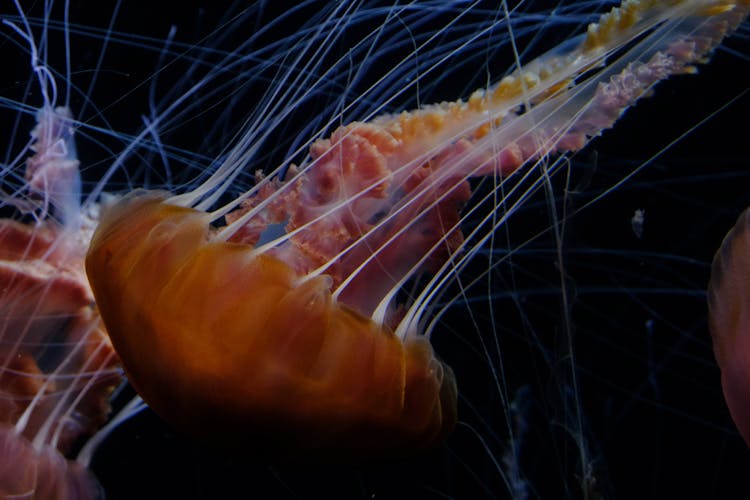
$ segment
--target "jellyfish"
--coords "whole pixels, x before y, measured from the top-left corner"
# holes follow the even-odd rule
[[[290,241],[295,238],[285,227],[289,222],[283,218],[288,207],[281,208],[282,217],[275,217],[273,202],[282,198],[278,193],[292,192],[317,174],[309,165],[323,163],[321,159],[349,146],[343,142],[362,132],[380,116],[389,113],[396,115],[403,109],[413,109],[423,103],[454,99],[458,96],[469,96],[476,88],[489,87],[497,80],[498,68],[490,60],[489,40],[505,40],[500,46],[509,53],[514,53],[509,40],[522,40],[538,30],[550,35],[562,33],[557,40],[584,32],[586,23],[596,21],[597,17],[587,14],[593,6],[573,5],[546,17],[524,14],[524,22],[505,23],[505,18],[494,5],[491,9],[479,4],[472,9],[464,5],[444,5],[444,14],[458,20],[445,22],[449,28],[456,27],[457,38],[449,39],[443,37],[448,30],[437,30],[437,35],[429,30],[420,31],[419,18],[423,18],[428,11],[412,6],[386,6],[369,4],[358,9],[337,12],[328,9],[308,24],[293,38],[295,51],[282,52],[290,45],[268,45],[280,55],[277,59],[265,59],[271,52],[255,51],[251,42],[232,54],[212,48],[193,51],[170,32],[163,44],[155,49],[159,68],[164,67],[143,85],[150,108],[143,117],[142,133],[114,135],[116,144],[103,142],[101,148],[111,152],[106,165],[115,165],[104,172],[96,186],[89,184],[84,206],[93,202],[102,190],[117,190],[117,186],[135,187],[149,185],[165,188],[175,194],[138,194],[127,196],[119,207],[136,207],[142,203],[163,206],[166,200],[183,205],[176,213],[202,220],[206,234],[213,238],[223,230],[225,236],[231,232],[224,226],[238,220],[234,227],[235,231],[222,245],[240,245],[260,247],[280,237]],[[476,297],[471,297],[467,292],[479,286],[504,264],[512,263],[529,269],[523,259],[528,255],[535,255],[534,242],[539,241],[538,234],[521,233],[507,243],[513,250],[504,251],[498,241],[503,238],[503,228],[511,227],[513,217],[524,217],[524,211],[544,210],[540,207],[564,209],[552,195],[546,195],[547,186],[565,177],[570,162],[587,163],[581,155],[569,155],[564,152],[577,149],[569,145],[555,151],[549,143],[546,149],[540,149],[537,156],[529,155],[515,174],[495,168],[479,168],[474,176],[463,173],[456,178],[466,180],[471,193],[469,200],[464,202],[454,199],[452,211],[465,204],[460,216],[461,226],[450,241],[446,239],[421,263],[411,266],[420,276],[403,279],[407,287],[402,287],[379,309],[380,303],[346,305],[347,314],[378,311],[377,320],[396,334],[398,322],[407,317],[409,308],[432,277],[442,275],[453,288],[430,296],[432,302],[426,301],[427,310],[411,318],[412,323],[419,326],[416,333],[406,333],[424,346],[425,333],[436,330],[432,338],[438,345],[434,350],[442,361],[429,360],[444,373],[452,362],[445,358],[455,358],[461,346],[445,349],[440,348],[441,337],[447,337],[441,330],[447,328],[448,317],[457,304],[472,308]],[[534,436],[539,420],[534,417],[534,397],[522,389],[509,391],[504,385],[515,386],[513,360],[505,357],[494,360],[492,343],[500,342],[505,350],[508,342],[513,342],[513,335],[504,337],[498,333],[496,337],[479,337],[474,345],[470,363],[486,366],[484,385],[491,381],[488,392],[502,398],[499,408],[505,408],[493,416],[491,411],[470,424],[466,413],[481,412],[481,405],[464,407],[460,413],[456,433],[475,436],[481,445],[474,451],[488,458],[494,455],[494,465],[489,466],[497,478],[490,480],[485,477],[479,482],[491,485],[484,493],[508,489],[520,498],[527,485],[546,484],[533,472],[536,467],[528,462],[534,448]],[[558,373],[553,377],[572,394],[561,406],[570,405],[571,411],[561,411],[559,420],[552,424],[570,434],[570,448],[577,451],[561,453],[559,461],[566,469],[564,482],[581,482],[594,489],[588,469],[597,459],[580,452],[588,447],[586,434],[589,425],[578,420],[581,392],[570,379],[570,374]],[[562,120],[563,128],[587,122],[565,121],[566,113],[554,107],[548,99],[566,95],[570,98],[579,84],[598,71],[598,66],[594,65],[578,74],[566,85],[542,99],[519,103],[516,110],[525,121],[540,118],[539,122],[554,125],[555,119]],[[329,59],[323,64],[314,51],[318,47],[340,47],[326,37],[348,23],[366,32],[372,28],[372,39],[350,30],[345,36],[355,35],[365,40],[364,44],[346,44],[349,49],[335,53],[333,59],[341,62],[335,74],[325,72]],[[187,151],[209,143],[218,136],[231,137],[236,134],[243,120],[236,119],[249,109],[258,110],[247,121],[249,127],[256,123],[254,135],[248,134],[245,145],[224,150],[218,145],[209,156],[192,155],[190,161],[185,161]],[[202,117],[211,112],[213,108],[223,110],[217,126],[202,125],[201,133],[207,136],[194,138],[186,146],[175,147],[170,143],[169,130],[183,124],[200,124]],[[470,67],[463,59],[476,63],[482,69],[471,83],[460,82],[465,87],[454,91],[441,91],[448,79],[438,72],[448,63]],[[487,136],[480,131],[467,139],[472,148],[461,150],[467,144],[458,137],[452,145],[452,152],[462,158],[465,168],[482,164],[482,148],[494,149],[488,142],[478,146],[472,142]],[[260,105],[256,102],[250,107],[239,106],[239,94],[258,92],[257,87],[243,87],[243,78],[250,78],[260,82],[285,81],[290,92],[284,93],[280,88],[271,86],[271,90],[261,89]],[[357,54],[364,54],[370,65],[387,64],[389,78],[382,82],[368,80],[361,68],[346,63],[350,60],[357,60]],[[473,387],[457,372],[459,404],[481,402],[482,395],[470,397],[471,392],[482,385],[481,381]],[[179,77],[189,84],[165,88],[161,79],[166,80],[174,65],[164,61],[184,61],[188,69]],[[141,45],[155,44],[154,39],[142,39],[138,42],[124,42],[115,28],[107,38],[107,52],[119,43],[142,51]],[[562,212],[550,219],[557,221],[546,228],[546,235],[566,235],[570,218]],[[332,287],[344,284],[345,278],[336,277],[335,265],[310,278],[313,287],[331,277]],[[108,135],[81,117],[77,137],[86,142],[87,136]],[[290,139],[267,132],[287,129],[289,123],[304,119],[305,129]],[[510,281],[510,300],[521,308],[529,305],[527,294],[514,295],[513,283],[519,283],[523,276],[516,274]],[[343,299],[356,295],[357,286],[364,290],[367,281],[362,277],[359,283],[353,280],[343,286],[338,296]],[[381,41],[387,39],[396,49],[399,45],[410,56],[399,65],[400,57],[387,57],[394,52],[381,51]],[[479,320],[475,315],[453,326],[453,334],[468,345],[467,324]],[[517,62],[525,67],[539,51],[531,45],[521,47]],[[313,98],[322,96],[337,107],[320,114],[312,104]],[[531,337],[530,343],[540,347],[548,341],[535,337],[542,330],[522,326],[518,329]],[[481,227],[483,210],[477,202],[486,199],[486,206],[501,207]],[[655,212],[647,207],[644,225],[644,239],[655,226]],[[366,19],[379,19],[377,12],[388,14],[385,31],[378,31]],[[506,334],[512,329],[507,324],[511,320],[505,310],[501,321],[493,319],[492,324]],[[365,222],[377,225],[383,218],[392,220],[392,214],[385,211],[377,213]],[[198,206],[211,209],[213,219],[184,208]],[[437,210],[440,221],[445,223],[441,229],[450,228],[450,212]],[[580,39],[561,47],[558,53],[563,55],[573,53]],[[268,150],[268,142],[283,141],[278,157]],[[478,262],[495,263],[483,269],[480,263],[476,281],[468,277]],[[264,40],[270,30],[283,28],[283,23],[278,23],[250,40]],[[534,359],[541,365],[558,363],[547,359],[546,348],[539,348],[542,359]],[[373,260],[365,263],[359,276],[366,276],[365,270],[375,273]],[[488,233],[488,227],[501,228],[482,244],[478,241]],[[497,134],[503,124],[490,121],[488,129]],[[207,79],[202,79],[204,67],[217,69]],[[487,299],[498,299],[502,291],[487,292]],[[371,199],[364,196],[357,209],[365,209]],[[225,97],[217,98],[211,85],[221,88]],[[112,76],[106,69],[98,73],[101,80]],[[216,174],[223,164],[237,167]],[[634,210],[640,206],[630,208],[624,220],[626,225]],[[654,45],[655,37],[644,40],[643,46]],[[461,462],[470,454],[464,451],[457,452]],[[94,116],[89,100],[82,108],[88,108],[89,116]],[[201,181],[211,193],[201,195]],[[435,148],[451,140],[436,139]],[[184,172],[176,169],[182,162],[189,166]],[[610,56],[606,61],[607,68],[618,58]],[[110,213],[115,221],[119,208],[115,206]],[[394,38],[395,25],[405,28]],[[565,438],[553,442],[565,449]],[[553,252],[546,255],[550,262],[557,262]],[[433,162],[440,163],[444,158],[435,153]],[[560,268],[558,278],[570,269],[565,266]],[[434,195],[436,200],[447,200],[445,194]],[[188,189],[184,188],[186,179],[194,179]],[[77,33],[81,36],[97,36],[92,32]],[[409,462],[408,470],[415,471],[415,462]],[[565,359],[567,350],[561,347],[561,359]],[[181,432],[189,434],[195,429],[181,428]],[[584,94],[576,104],[588,102]],[[600,6],[600,11],[608,11],[611,6]],[[283,164],[279,170],[272,171],[275,164]],[[247,153],[241,157],[232,157],[237,152]],[[456,182],[456,195],[463,188]],[[562,248],[562,244],[553,243],[551,248]],[[264,173],[256,175],[255,169],[264,169]],[[533,427],[531,432],[525,430],[529,422]],[[484,315],[497,314],[496,310],[490,310]],[[548,132],[540,125],[541,136]],[[363,21],[362,28],[355,26],[358,21]],[[487,198],[481,198],[491,192],[497,193]],[[429,193],[423,192],[424,199],[429,199]],[[298,110],[302,115],[294,115],[292,110]],[[149,460],[147,456],[140,456],[141,461]],[[495,33],[486,29],[494,25]],[[123,463],[117,459],[109,458],[115,463]],[[221,213],[221,206],[226,206],[225,213]],[[326,43],[313,43],[309,40],[322,41]],[[296,235],[305,236],[303,229]],[[303,48],[313,52],[298,52]],[[480,49],[468,58],[472,50]],[[519,187],[515,190],[510,189],[517,183]],[[78,148],[83,156],[85,148]],[[199,164],[206,171],[198,171]],[[472,234],[472,227],[480,229]],[[382,258],[386,254],[374,252]],[[205,432],[216,431],[215,426]],[[305,6],[321,7],[311,3]],[[277,108],[272,103],[282,103]],[[489,153],[488,158],[498,158]],[[626,175],[620,172],[619,179]],[[118,154],[124,148],[126,153]],[[599,463],[595,468],[605,466]],[[513,64],[512,60],[503,65]],[[484,249],[494,249],[489,253]]]
[[[468,179],[485,175],[510,176],[522,165],[559,151],[577,150],[613,121],[661,78],[687,72],[745,17],[742,9],[717,7],[716,25],[671,27],[670,35],[636,58],[624,57],[591,83],[580,82],[568,93],[567,86],[630,37],[629,30],[646,30],[653,17],[670,15],[665,10],[628,2],[601,17],[578,42],[532,61],[485,91],[478,91],[465,102],[446,103],[342,126],[328,138],[311,143],[309,163],[290,167],[283,173],[263,177],[244,195],[206,215],[192,207],[210,207],[221,193],[221,185],[237,175],[232,160],[243,155],[242,149],[230,151],[229,159],[197,190],[170,198],[138,193],[109,208],[97,227],[87,258],[87,273],[100,311],[133,385],[156,412],[186,433],[236,446],[299,452],[375,453],[420,449],[442,439],[455,423],[456,388],[450,369],[436,359],[420,323],[425,301],[442,292],[444,270],[463,266],[471,251],[459,226],[459,210],[471,197]],[[398,303],[397,294],[416,274],[435,269],[436,275],[406,303]],[[227,225],[214,231],[210,227],[223,217]]]
[[[441,441],[455,424],[456,388],[452,372],[433,355],[421,316],[426,301],[443,292],[444,271],[462,267],[472,253],[459,227],[460,209],[472,196],[468,178],[492,175],[502,179],[513,174],[520,165],[557,152],[581,149],[589,138],[612,126],[617,117],[660,79],[688,71],[745,17],[742,9],[731,9],[703,28],[673,28],[671,35],[642,55],[609,66],[596,84],[580,82],[569,94],[566,87],[631,36],[629,30],[645,30],[664,9],[652,11],[635,2],[626,2],[591,25],[586,36],[569,50],[559,49],[532,61],[485,91],[477,91],[468,99],[346,125],[310,145],[310,162],[270,177],[260,179],[248,193],[206,215],[188,208],[210,206],[225,179],[236,176],[229,160],[196,191],[168,199],[140,193],[106,209],[91,243],[85,265],[98,307],[134,388],[165,420],[190,434],[235,446],[318,454],[378,454],[421,449]],[[438,271],[426,286],[401,303],[397,292],[419,273]],[[223,216],[227,226],[211,233],[211,225]]]
[[[745,312],[746,294],[745,289],[747,238],[748,212],[744,211],[738,220],[734,228],[730,230],[714,258],[708,296],[709,300],[710,326],[716,358],[721,368],[722,378],[722,386],[730,413],[746,443],[750,444],[750,387],[748,383],[748,353]]]

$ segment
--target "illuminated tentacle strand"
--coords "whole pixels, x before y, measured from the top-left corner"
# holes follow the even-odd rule
[[[520,200],[543,184],[546,155],[579,149],[604,130],[655,83],[676,74],[687,73],[748,15],[747,2],[686,1],[668,3],[628,1],[604,16],[583,37],[524,66],[488,90],[477,92],[464,102],[438,104],[414,111],[346,125],[311,145],[309,161],[288,171],[287,180],[259,177],[259,184],[246,194],[242,209],[226,215],[227,227],[217,231],[209,226],[217,215],[174,205],[194,202],[227,185],[214,178],[196,192],[166,200],[163,194],[133,193],[107,209],[93,238],[85,266],[102,316],[133,385],[159,414],[186,433],[230,447],[248,447],[283,455],[373,456],[410,452],[439,443],[455,423],[456,387],[449,368],[437,360],[420,330],[422,316],[452,270],[462,267],[489,237],[498,218],[488,217],[464,237],[461,210],[471,197],[469,178],[484,176],[510,177],[523,164],[531,165],[514,186]],[[404,309],[392,303],[405,282],[425,270],[435,275]],[[243,159],[253,146],[245,141],[230,156]]]

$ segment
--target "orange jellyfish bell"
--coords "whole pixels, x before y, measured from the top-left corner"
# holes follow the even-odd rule
[[[391,331],[332,299],[330,278],[324,275],[303,281],[290,266],[272,256],[254,253],[249,245],[212,240],[208,214],[167,204],[160,195],[136,192],[107,210],[91,243],[86,265],[99,308],[132,384],[157,413],[181,431],[224,447],[250,449],[281,456],[368,457],[419,450],[439,443],[456,423],[456,386],[451,370],[435,359],[429,342],[421,337],[403,342]]]
[[[709,325],[713,340],[715,355],[721,371],[721,381],[726,402],[732,417],[746,443],[750,446],[750,231],[750,210],[745,210],[738,220],[735,226],[727,235],[713,262],[708,292],[709,310]]]

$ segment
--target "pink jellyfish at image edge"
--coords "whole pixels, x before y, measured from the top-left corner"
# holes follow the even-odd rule
[[[742,213],[734,228],[730,230],[714,258],[708,292],[709,310],[709,325],[713,339],[715,355],[721,370],[721,382],[726,401],[731,415],[747,445],[750,446],[750,208]]]
[[[259,187],[228,220],[242,220],[237,239],[253,241],[269,224],[295,217],[297,241],[316,241],[315,233],[326,220],[317,219],[317,213],[332,214],[323,207],[300,214],[300,197],[314,205],[330,185],[331,173],[324,167],[352,160],[352,168],[340,182],[353,185],[374,213],[388,213],[389,207],[369,206],[369,202],[390,198],[383,180],[404,165],[421,168],[425,159],[433,162],[424,170],[399,172],[411,182],[411,192],[421,194],[420,186],[439,186],[438,195],[454,212],[469,196],[467,178],[500,172],[506,177],[524,164],[551,153],[578,150],[607,127],[655,83],[672,75],[693,71],[691,64],[703,60],[722,38],[745,18],[749,6],[739,3],[708,7],[700,15],[714,18],[697,33],[682,36],[645,60],[620,69],[597,87],[591,86],[586,109],[577,114],[561,105],[581,109],[580,100],[567,100],[567,87],[597,60],[596,48],[611,41],[607,33],[591,30],[586,41],[570,52],[530,65],[486,92],[477,92],[469,101],[431,107],[395,117],[382,117],[369,124],[349,124],[311,146],[311,156],[320,160],[313,169],[304,164],[285,184],[272,178],[260,179]],[[39,113],[30,160],[26,162],[29,197],[39,220],[28,224],[5,219],[0,227],[0,242],[3,326],[0,353],[3,370],[0,374],[0,444],[18,460],[0,462],[0,491],[40,498],[79,498],[98,495],[95,482],[81,464],[63,458],[76,438],[93,433],[105,422],[109,410],[108,397],[121,379],[117,358],[102,325],[82,263],[97,222],[96,213],[81,213],[78,203],[78,167],[67,108],[45,108]],[[727,361],[723,344],[725,328],[721,309],[725,279],[715,279],[712,294],[712,326],[729,406],[746,440],[747,389],[735,389],[736,377],[748,374],[741,362]],[[438,267],[462,247],[461,230],[453,230],[421,245]],[[290,246],[280,253],[292,253],[296,267],[305,258],[289,237]],[[538,121],[532,138],[521,125],[531,114]],[[415,138],[435,144],[421,144],[408,134],[426,130],[436,136]],[[353,161],[358,152],[367,151],[366,171]],[[287,191],[279,206],[265,202],[283,189]],[[620,22],[619,13],[599,22],[611,28]],[[745,337],[729,334],[729,341],[748,344]],[[534,104],[525,114],[515,110],[524,102]],[[460,220],[458,212],[445,215],[452,224]],[[384,241],[363,240],[366,245],[379,248]],[[107,275],[89,276],[99,287]],[[440,172],[456,166],[461,170],[450,175]],[[497,145],[500,130],[508,142]],[[546,123],[541,116],[561,116]],[[302,267],[307,273],[319,263]],[[29,211],[21,202],[17,209]]]

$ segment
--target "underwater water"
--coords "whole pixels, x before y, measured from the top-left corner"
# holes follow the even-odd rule
[[[570,156],[548,183],[522,203],[454,284],[454,295],[431,336],[437,354],[455,370],[459,391],[459,423],[443,446],[407,459],[352,465],[270,464],[250,455],[230,456],[180,436],[148,410],[123,423],[100,446],[90,467],[111,499],[137,495],[211,498],[237,492],[271,491],[279,498],[315,498],[321,494],[346,498],[579,498],[640,496],[722,498],[749,490],[750,453],[735,429],[724,404],[706,321],[705,289],[714,251],[749,200],[744,120],[748,111],[747,28],[745,24],[696,75],[670,78],[582,151]],[[260,105],[279,105],[254,158],[227,198],[247,188],[255,169],[269,169],[290,157],[300,162],[302,144],[321,130],[368,116],[461,97],[501,77],[514,61],[502,10],[492,2],[427,2],[420,5],[355,2],[341,24],[322,23],[336,6],[312,1],[283,18],[287,5],[261,2],[244,11],[241,3],[221,5],[186,2],[155,14],[147,1],[110,5],[72,1],[66,22],[60,4],[51,9],[49,65],[55,69],[59,92],[71,95],[69,106],[82,125],[76,135],[85,193],[93,191],[106,171],[139,132],[213,68],[212,83],[194,94],[158,125],[159,135],[137,139],[139,146],[106,181],[108,192],[147,186],[186,191],[226,153],[243,121],[269,120]],[[2,129],[8,140],[3,165],[9,164],[34,124],[33,107],[41,104],[23,41],[5,26],[0,50],[9,69],[0,84]],[[514,14],[529,21],[513,25],[513,39],[524,56],[537,55],[584,30],[590,12],[608,10],[606,5],[584,2],[569,6],[524,2]],[[331,50],[311,68],[296,58],[295,45],[309,39]],[[42,37],[44,5],[23,5],[38,37]],[[266,94],[273,88],[313,91],[300,103],[299,95]],[[280,78],[297,66],[293,75],[314,76],[304,84]],[[70,35],[70,57],[65,54],[61,36],[66,25]],[[3,19],[19,19],[8,1],[2,9]],[[395,27],[374,38],[365,38],[380,26]],[[126,390],[114,400],[120,407],[132,392]],[[642,227],[632,219],[642,209]]]

